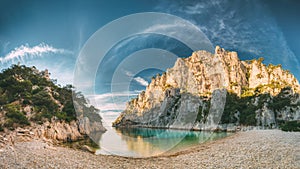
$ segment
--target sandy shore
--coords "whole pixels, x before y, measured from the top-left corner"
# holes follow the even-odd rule
[[[114,156],[94,155],[90,153],[62,147],[53,147],[39,141],[18,143],[13,147],[8,146],[0,150],[0,168],[102,168],[190,168],[300,168],[300,132],[284,132],[277,130],[252,130],[254,131],[241,132],[223,139],[205,143],[185,151],[169,156],[165,156],[140,159],[127,158]]]

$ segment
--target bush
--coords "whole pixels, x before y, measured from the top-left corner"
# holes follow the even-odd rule
[[[56,112],[58,108],[58,106],[51,98],[49,94],[45,91],[41,91],[37,93],[38,94],[33,95],[33,99],[32,100],[34,104],[34,105],[39,106],[46,106],[47,110],[50,112]]]
[[[68,101],[64,104],[64,108],[61,110],[66,113],[66,117],[67,115],[70,120],[75,120],[76,118],[76,114],[74,106],[72,101]]]
[[[243,123],[243,124],[248,125],[252,125],[253,126],[257,125],[256,115],[255,112],[254,113],[248,114],[245,116],[245,120],[246,119]]]
[[[201,122],[203,118],[202,111],[203,107],[200,105],[198,109],[198,113],[197,116],[196,121]]]
[[[286,131],[295,131],[299,132],[300,130],[300,122],[296,121],[289,121],[285,122],[282,126],[281,124],[281,128],[280,126],[281,130]]]
[[[60,120],[63,120],[67,122],[71,122],[72,120],[76,120],[76,117],[74,116],[67,116],[69,115],[65,112],[58,112],[54,115]]]
[[[24,99],[22,103],[24,104],[22,105],[29,105],[31,103],[30,100],[26,99]]]
[[[5,126],[7,127],[11,127],[15,124],[18,124],[22,126],[28,125],[30,124],[27,118],[23,113],[18,110],[16,106],[12,105],[7,105],[6,110],[7,111],[5,115],[7,118],[6,123],[5,121]]]
[[[74,87],[71,85],[67,85],[63,87],[55,84],[55,80],[51,81],[45,78],[44,77],[45,72],[38,71],[36,68],[32,68],[21,65],[12,65],[10,68],[0,71],[0,107],[5,107],[1,111],[5,112],[3,119],[4,123],[0,124],[1,128],[8,126],[8,128],[13,129],[22,125],[28,125],[29,121],[23,113],[21,107],[29,106],[33,108],[32,115],[29,120],[36,123],[42,123],[49,120],[54,116],[61,120],[68,122],[76,119],[76,113],[73,102],[72,95],[74,91]],[[83,111],[80,114],[90,118],[91,121],[101,121],[101,117],[98,114],[99,110],[92,106],[89,106],[87,99],[80,93],[75,93],[75,97],[82,107]]]
[[[37,112],[32,119],[34,121],[42,123],[42,122],[46,120],[50,120],[54,115],[54,114],[49,112],[47,108],[45,106],[37,107],[38,106],[34,107],[34,110]]]
[[[221,119],[221,124],[232,123],[236,123],[237,121],[237,120],[234,116],[235,112],[240,110],[243,105],[240,98],[235,94],[233,93],[228,92],[228,93],[226,97],[226,102],[223,113]]]
[[[13,123],[17,123],[21,125],[28,125],[30,124],[28,120],[24,114],[20,112],[9,112],[5,115],[10,119],[11,119]]]

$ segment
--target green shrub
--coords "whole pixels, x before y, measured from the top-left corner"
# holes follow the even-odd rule
[[[76,114],[74,106],[72,101],[70,101],[72,100],[68,101],[64,104],[64,108],[61,110],[67,114],[65,115],[69,117],[67,118],[71,121],[76,119]]]
[[[15,129],[13,128],[15,127],[13,127],[15,123],[14,123],[12,119],[6,119],[6,120],[3,125],[5,127],[11,130]]]
[[[291,106],[291,98],[289,97],[285,97],[285,93],[288,92],[290,92],[288,91],[292,89],[290,87],[287,87],[283,88],[279,94],[275,97],[274,96],[273,103],[269,104],[269,108],[273,109],[274,110],[280,110],[286,106]]]
[[[37,88],[33,90],[32,90],[31,94],[33,95],[38,93],[43,90],[41,88]]]
[[[226,102],[223,113],[221,119],[221,123],[224,124],[229,123],[233,123],[237,122],[237,120],[234,116],[235,112],[240,110],[242,105],[241,103],[241,99],[239,99],[237,95],[233,93],[228,92],[226,98]]]
[[[55,115],[58,119],[68,121],[67,119],[68,119],[66,112],[57,112]]]
[[[198,109],[198,113],[197,116],[196,121],[201,122],[203,118],[202,111],[203,107],[200,105]]]
[[[38,112],[33,116],[32,120],[37,122],[41,123],[47,120],[51,120],[51,119],[54,115],[54,113],[49,112],[47,107],[45,106],[40,106],[42,107],[35,106],[34,109],[35,112]]]
[[[26,99],[24,99],[22,103],[24,104],[22,105],[29,105],[31,103],[30,100]]]
[[[7,111],[5,115],[7,118],[6,123],[5,121],[5,126],[7,127],[11,127],[15,124],[18,124],[22,126],[28,125],[30,124],[27,118],[23,113],[18,110],[17,106],[11,105],[7,105],[5,109],[7,110],[5,111]]]
[[[35,68],[27,67],[23,65],[12,65],[11,67],[0,71],[0,107],[4,107],[1,111],[5,112],[3,119],[4,122],[1,127],[7,127],[13,129],[21,125],[28,125],[29,123],[27,118],[21,111],[21,106],[24,107],[28,105],[33,107],[32,115],[30,119],[32,121],[40,124],[50,119],[55,116],[59,119],[69,122],[76,119],[76,112],[74,108],[72,93],[74,92],[74,98],[81,104],[83,111],[79,114],[88,117],[91,121],[101,121],[100,115],[98,114],[99,110],[92,106],[89,106],[87,99],[80,93],[75,94],[73,85],[67,85],[63,87],[55,84],[55,80],[51,80],[44,78],[43,73]],[[50,89],[51,93],[46,90],[44,89]],[[31,89],[35,86],[34,90]],[[62,105],[62,107],[58,106]]]
[[[249,125],[253,126],[257,125],[256,115],[255,112],[251,112],[253,113],[247,114],[245,116],[245,121],[241,120],[241,124],[242,123],[245,125]]]
[[[300,130],[300,122],[296,121],[289,121],[285,122],[282,126],[281,124],[281,128],[280,126],[281,130],[286,131],[295,131],[299,132]]]
[[[239,120],[235,117],[235,113],[238,111],[240,112],[239,121],[240,119],[239,123],[243,125],[256,125],[256,115],[255,111],[260,108],[262,107],[262,103],[265,102],[266,96],[262,95],[257,106],[256,106],[252,104],[252,99],[256,96],[247,96],[239,97],[234,93],[232,93],[228,92],[226,99],[226,103],[224,109],[221,119],[221,124],[234,123],[235,123]]]
[[[8,101],[7,96],[5,94],[1,94],[0,92],[0,105],[3,105],[7,103]]]
[[[43,90],[37,93],[38,94],[33,95],[32,102],[33,100],[34,105],[39,106],[45,106],[45,108],[47,108],[49,112],[56,112],[58,108],[58,105],[52,100],[50,96],[46,91]]]
[[[71,122],[72,120],[76,120],[76,115],[75,117],[73,116],[67,116],[69,115],[65,112],[58,112],[54,115],[60,120],[63,120],[67,122]]]

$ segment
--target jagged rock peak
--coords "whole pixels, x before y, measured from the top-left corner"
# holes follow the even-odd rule
[[[220,54],[224,52],[225,51],[224,48],[219,47],[221,46],[216,46],[215,50],[215,54]]]
[[[299,84],[296,78],[288,71],[282,69],[280,65],[277,66],[270,64],[268,66],[262,63],[263,59],[259,59],[250,61],[241,61],[238,56],[237,52],[231,51],[227,51],[219,46],[216,46],[214,54],[203,50],[193,52],[191,56],[186,58],[178,58],[173,67],[166,70],[166,72],[153,78],[151,82],[144,92],[140,93],[137,98],[133,99],[128,103],[126,108],[119,118],[116,120],[115,124],[117,124],[124,119],[128,119],[145,123],[145,119],[151,119],[157,117],[154,112],[162,115],[167,105],[172,105],[174,106],[178,103],[167,101],[171,97],[175,98],[179,97],[178,95],[169,93],[178,93],[182,97],[191,98],[195,97],[202,98],[210,98],[213,92],[221,89],[225,89],[230,93],[236,94],[238,96],[252,96],[258,93],[269,93],[272,95],[276,95],[280,93],[282,89],[288,86],[295,92],[299,92],[300,90]],[[199,104],[192,104],[195,105],[202,105],[203,100],[201,101],[198,99]],[[186,95],[192,95],[193,97],[184,96]],[[181,102],[185,102],[181,97]]]

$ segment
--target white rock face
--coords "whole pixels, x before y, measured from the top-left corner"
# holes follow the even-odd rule
[[[83,138],[82,134],[79,132],[78,127],[78,126],[75,121],[71,122],[70,124],[63,122],[56,122],[53,121],[50,123],[51,122],[47,122],[40,126],[37,126],[35,130],[36,136],[39,138],[43,138],[60,141],[77,140],[80,138]]]
[[[211,105],[210,107],[208,116],[206,121],[204,124],[204,129],[202,130],[212,130],[217,128],[222,116],[224,109],[226,101],[226,99],[227,91],[224,89],[220,90],[215,90],[212,95],[211,101]]]
[[[233,93],[240,97],[247,90],[253,93],[257,90],[262,90],[262,93],[269,93],[273,96],[278,94],[284,86],[290,86],[294,92],[299,92],[300,87],[298,81],[293,75],[277,66],[271,65],[267,66],[262,63],[262,60],[244,61],[240,61],[236,52],[227,51],[217,46],[214,54],[204,51],[193,52],[192,56],[185,58],[178,58],[173,67],[169,69],[164,73],[154,78],[144,92],[140,93],[137,98],[128,102],[125,110],[114,123],[115,126],[139,125],[151,127],[186,128],[195,128],[199,129],[208,128],[210,129],[217,128],[224,109],[227,92]],[[261,114],[257,118],[261,123],[271,125],[275,120],[274,112],[270,111],[266,105],[265,107],[257,113]],[[203,107],[209,107],[209,115],[205,117],[206,121],[196,121],[199,111],[203,111]],[[205,100],[210,100],[210,107],[208,102]]]
[[[255,60],[248,64],[247,66],[249,70],[249,79],[248,84],[249,88],[255,88],[261,85],[275,85],[284,86],[288,85],[292,87],[296,92],[300,92],[300,89],[299,84],[296,78],[286,70],[283,70],[280,65],[275,66],[273,65],[267,66],[263,64],[263,63],[256,60]],[[279,93],[280,92],[279,88],[273,90],[269,89],[268,92],[269,92],[273,95],[275,95]]]

